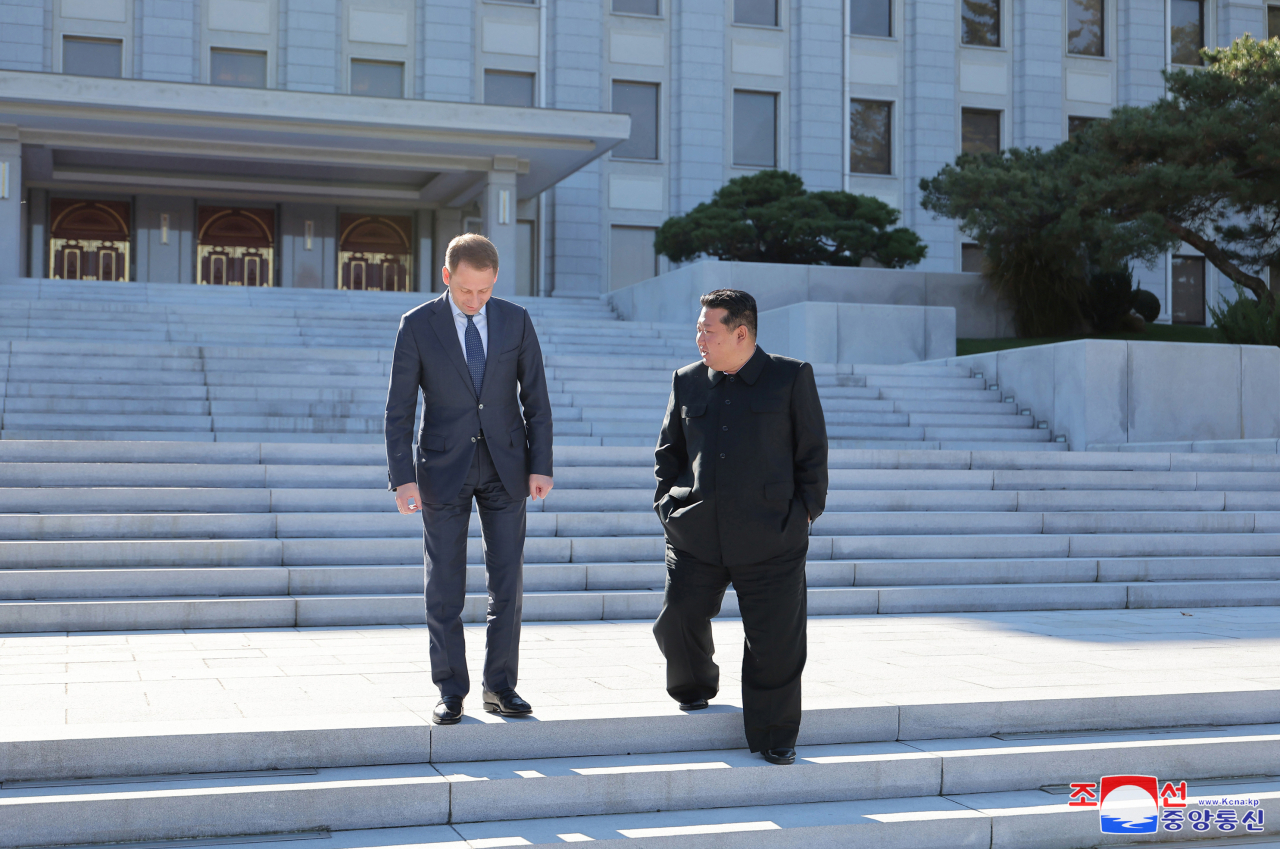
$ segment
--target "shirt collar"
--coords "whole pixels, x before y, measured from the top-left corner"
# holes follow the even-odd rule
[[[451,291],[446,293],[447,298],[453,315],[457,317],[461,317],[465,321],[467,315],[453,300]],[[487,318],[487,302],[481,308],[473,319],[477,316]]]

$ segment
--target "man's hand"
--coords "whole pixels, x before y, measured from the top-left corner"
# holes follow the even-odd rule
[[[535,474],[529,475],[529,490],[531,498],[536,501],[540,498],[545,499],[547,495],[553,487],[553,477]]]
[[[400,513],[406,515],[421,512],[421,500],[416,482],[410,482],[398,486],[394,492],[397,507]]]

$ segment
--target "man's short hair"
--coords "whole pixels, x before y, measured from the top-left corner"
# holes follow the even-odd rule
[[[453,238],[448,245],[445,256],[445,264],[451,274],[456,272],[457,266],[463,263],[477,270],[493,269],[495,272],[499,267],[499,257],[497,249],[489,239],[482,235],[473,233],[466,233]]]
[[[730,289],[718,289],[702,295],[700,301],[702,306],[709,309],[723,309],[727,311],[722,323],[731,331],[745,325],[753,339],[757,333],[757,306],[754,297],[745,291]]]

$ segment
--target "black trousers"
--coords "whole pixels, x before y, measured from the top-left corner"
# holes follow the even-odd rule
[[[737,593],[745,634],[742,680],[743,717],[747,741],[752,752],[795,745],[801,720],[801,679],[807,656],[807,608],[805,558],[745,567],[721,566],[707,563],[669,545],[666,549],[667,573],[663,608],[653,628],[659,647],[667,661],[667,692],[679,702],[713,698],[719,690],[719,668],[713,659],[714,649],[711,619],[719,613],[725,591],[731,582]]]
[[[439,687],[442,698],[465,697],[470,689],[461,616],[465,601],[468,527],[474,498],[481,522],[488,594],[486,651],[483,675],[484,688],[494,692],[515,686],[517,681],[523,586],[523,552],[526,530],[526,500],[512,498],[499,478],[484,440],[480,440],[463,488],[453,501],[441,504],[423,503],[425,584],[425,604],[433,682]]]

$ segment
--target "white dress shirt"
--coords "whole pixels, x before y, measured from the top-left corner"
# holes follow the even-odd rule
[[[467,314],[454,302],[450,292],[449,301],[458,335],[465,359],[466,355],[466,342],[465,337],[467,326]],[[482,345],[487,361],[488,336],[487,331],[486,304],[472,317],[473,321],[479,332]]]

